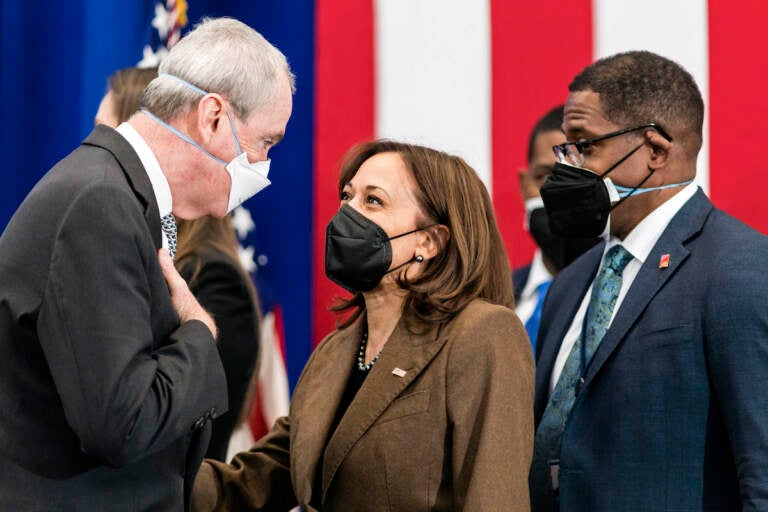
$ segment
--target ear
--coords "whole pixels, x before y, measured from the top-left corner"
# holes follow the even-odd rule
[[[648,166],[649,170],[656,170],[664,167],[669,160],[672,143],[657,132],[653,130],[648,130],[645,134],[646,140],[651,148],[651,152],[649,156]]]
[[[225,106],[223,98],[218,93],[208,93],[199,102],[196,109],[197,118],[196,127],[199,133],[201,143],[209,143],[222,125],[221,120],[226,114]]]
[[[438,255],[447,244],[450,238],[450,231],[448,227],[442,224],[438,224],[425,229],[419,233],[418,245],[416,249],[415,256],[421,256],[426,260],[431,259]]]

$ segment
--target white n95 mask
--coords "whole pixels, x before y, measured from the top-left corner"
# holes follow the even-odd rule
[[[227,109],[226,113],[234,139],[238,156],[228,163],[212,154],[188,136],[145,109],[141,111],[184,140],[197,148],[216,161],[222,164],[230,175],[231,181],[228,203],[228,213],[272,183],[267,177],[270,166],[270,160],[250,163],[245,152],[241,148],[231,116]],[[161,74],[158,76],[170,78],[203,95],[209,93],[173,75],[167,74]]]
[[[231,186],[229,196],[228,211],[232,211],[238,206],[271,184],[270,180],[267,177],[270,166],[270,160],[251,163],[248,161],[247,154],[243,152],[228,164],[226,165],[226,169],[230,175],[231,179]]]

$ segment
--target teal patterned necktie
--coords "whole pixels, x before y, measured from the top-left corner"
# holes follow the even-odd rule
[[[174,215],[171,213],[161,217],[161,227],[166,236],[168,244],[168,249],[172,260],[175,255],[177,244],[177,228]]]
[[[531,485],[537,495],[552,491],[548,460],[559,459],[562,436],[566,422],[576,399],[576,386],[582,376],[581,353],[581,335],[573,345],[554,390],[550,397],[535,436],[534,453],[531,475]],[[633,257],[622,245],[616,245],[607,252],[604,263],[593,284],[590,300],[585,317],[585,367],[592,357],[608,328],[621,287],[623,270]]]

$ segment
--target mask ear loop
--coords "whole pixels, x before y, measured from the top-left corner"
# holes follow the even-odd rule
[[[401,264],[387,271],[385,275],[395,271],[413,262],[421,263],[425,260],[423,255],[415,255],[415,256]],[[399,235],[389,238],[390,241],[413,233],[427,229],[433,226],[438,225],[438,223],[434,223],[434,224],[415,229]]]
[[[645,178],[626,195],[619,200],[618,202],[611,206],[610,211],[611,211],[622,203],[634,193],[637,189],[641,188],[644,184],[651,176],[655,171],[654,169],[649,169],[649,172]]]
[[[644,143],[641,143],[607,170],[603,174],[599,175],[602,178],[606,177],[608,174],[614,170],[625,161],[644,145]]]
[[[237,137],[235,128],[234,123],[229,112],[229,109],[226,109],[226,113],[229,123],[235,142],[238,156],[242,154],[243,152],[240,145],[238,137]]]
[[[434,224],[429,225],[419,228],[414,229],[410,231],[388,238],[389,241],[420,231],[425,230],[438,224],[436,223],[432,223]]]
[[[616,169],[616,168],[630,157],[644,145],[644,143],[641,143],[602,174],[599,176],[604,179],[609,173]],[[618,202],[611,206],[609,211],[611,211],[617,207],[633,194],[637,189],[642,187],[643,185],[650,177],[653,174],[654,170],[650,170],[649,174],[636,186],[631,190],[629,194],[620,199]]]
[[[389,274],[415,261],[415,262],[422,263],[424,259],[422,255],[417,255],[408,260],[401,264],[389,270],[385,273],[385,275]]]

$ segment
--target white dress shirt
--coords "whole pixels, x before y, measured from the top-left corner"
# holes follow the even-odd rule
[[[141,135],[129,124],[124,122],[115,129],[127,140],[137,154],[150,180],[158,206],[160,218],[172,212],[172,197],[170,187],[157,159],[148,145]],[[167,249],[168,247],[168,241],[165,232],[161,230],[162,234],[162,246]]]
[[[553,277],[547,269],[543,262],[541,249],[537,249],[532,260],[527,280],[514,310],[524,325],[534,313],[538,300],[538,286],[546,281],[550,281]]]
[[[621,288],[611,318],[611,324],[627,293],[649,254],[672,219],[699,188],[696,184],[692,183],[686,186],[644,218],[627,236],[623,241],[615,237],[610,237],[606,244],[600,266],[601,268],[607,251],[616,244],[621,244],[633,257],[623,271]],[[584,295],[580,306],[564,338],[555,362],[550,382],[550,393],[554,390],[572,348],[582,331],[582,326],[591,295],[592,284]]]

